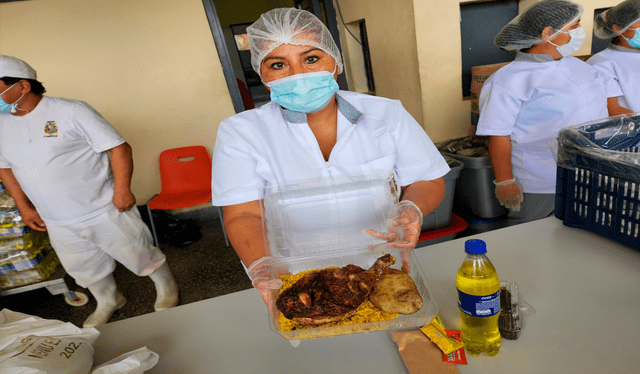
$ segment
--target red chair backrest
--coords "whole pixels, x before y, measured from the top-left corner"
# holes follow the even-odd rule
[[[162,192],[167,193],[172,193],[207,189],[211,190],[211,179],[212,165],[211,158],[207,150],[204,146],[189,146],[165,150],[160,155],[160,169]]]

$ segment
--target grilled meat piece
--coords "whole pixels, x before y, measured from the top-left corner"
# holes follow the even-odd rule
[[[336,269],[325,269],[309,273],[299,280],[289,288],[280,294],[276,302],[277,307],[285,317],[303,325],[317,325],[342,320],[354,314],[360,306],[366,301],[381,273],[387,268],[395,263],[395,257],[388,254],[377,259],[370,269],[365,270],[358,266],[350,264],[342,268]]]

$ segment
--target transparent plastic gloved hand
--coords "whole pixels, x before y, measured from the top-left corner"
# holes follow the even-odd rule
[[[522,188],[515,178],[499,182],[493,181],[496,187],[495,192],[500,204],[511,210],[515,212],[519,211],[521,206],[520,205],[524,199],[523,195]]]
[[[404,249],[410,249],[415,248],[422,228],[422,212],[418,206],[409,200],[404,200],[396,204],[396,215],[387,220],[387,232],[379,232],[368,228],[367,233],[377,238],[386,240],[389,245],[395,248]]]
[[[423,214],[417,205],[409,200],[404,200],[396,205],[396,215],[386,221],[388,230],[385,234],[369,229],[365,231],[376,238],[387,240],[387,242],[371,248],[373,250],[397,249],[401,249],[402,265],[402,270],[408,273],[410,269],[409,260],[412,249],[416,247],[421,230],[423,219]]]
[[[247,270],[253,286],[260,292],[265,304],[270,305],[269,300],[271,296],[271,290],[277,290],[281,288],[283,284],[277,276],[284,274],[288,274],[289,270],[286,264],[276,261],[276,259],[270,256],[265,256],[253,262]]]
[[[423,218],[423,214],[416,204],[409,200],[404,200],[396,205],[396,215],[387,220],[387,225],[388,231],[385,233],[378,232],[367,228],[366,232],[375,237],[386,240],[389,245],[395,248],[402,249],[410,249],[415,248],[420,234]]]

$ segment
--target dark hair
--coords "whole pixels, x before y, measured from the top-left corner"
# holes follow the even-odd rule
[[[29,82],[31,87],[31,92],[37,95],[41,95],[45,93],[46,91],[42,83],[34,79],[29,79],[10,77],[3,77],[1,78],[0,78],[4,83],[5,84],[10,86],[20,81],[21,80],[25,80]]]

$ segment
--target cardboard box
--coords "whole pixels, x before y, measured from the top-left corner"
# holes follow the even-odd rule
[[[470,89],[471,109],[471,125],[472,131],[471,135],[475,134],[475,128],[477,127],[479,116],[479,98],[482,87],[484,83],[491,75],[502,67],[510,63],[511,62],[503,62],[494,64],[475,66],[471,68],[471,72],[472,76]]]

